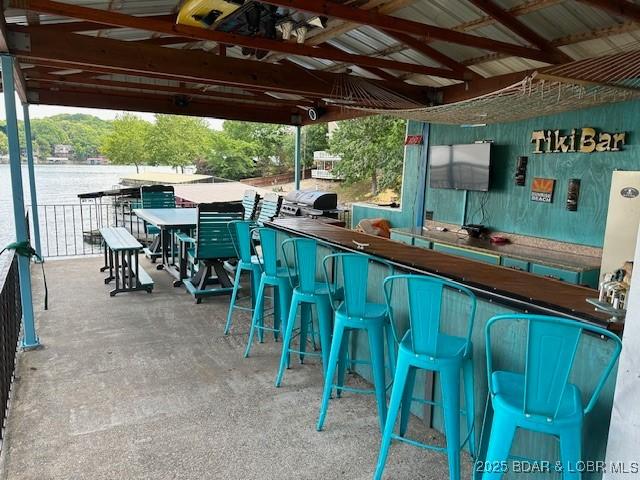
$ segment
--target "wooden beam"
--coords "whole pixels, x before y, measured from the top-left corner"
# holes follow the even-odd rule
[[[281,52],[289,54],[349,63],[355,65],[383,68],[406,72],[437,76],[456,79],[456,74],[443,69],[350,53],[338,50],[333,50],[322,47],[315,47],[289,42],[240,35],[178,24],[164,20],[158,20],[148,17],[136,17],[120,13],[46,0],[11,0],[11,4],[17,7],[48,14],[76,18],[118,27],[131,28],[164,34],[181,36],[197,40],[204,40],[247,47],[262,50]],[[448,74],[455,76],[447,77]]]
[[[27,75],[27,87],[39,88],[43,85],[68,85],[123,89],[166,95],[179,95],[191,97],[202,97],[203,99],[229,101],[241,101],[263,106],[280,107],[286,106],[293,107],[300,105],[313,106],[313,102],[305,99],[299,100],[285,100],[262,94],[240,94],[221,91],[197,89],[160,84],[154,84],[143,82],[130,82],[78,77],[74,75],[67,76],[63,75],[56,75],[38,72],[34,72],[33,76]]]
[[[266,3],[354,22],[363,25],[367,25],[393,31],[415,35],[421,37],[426,36],[446,42],[459,44],[487,50],[505,53],[519,57],[528,58],[548,63],[561,63],[562,59],[556,58],[556,56],[540,50],[455,31],[445,28],[429,25],[413,21],[381,14],[370,10],[363,10],[323,0],[262,0]]]
[[[114,91],[102,91],[95,89],[50,89],[42,88],[33,91],[39,99],[34,103],[42,104],[132,111],[183,115],[268,123],[287,124],[292,124],[292,115],[297,111],[283,108],[259,108],[255,106],[245,106],[228,102],[204,102],[200,100],[194,100],[183,106],[177,105],[173,98],[154,95],[150,95],[114,93]]]
[[[28,93],[24,77],[21,69],[18,63],[14,61],[14,76],[15,88],[20,100],[24,104],[29,103]],[[9,46],[8,31],[4,13],[0,11],[0,53],[10,53]]]
[[[229,85],[239,87],[259,88],[265,91],[292,93],[307,96],[333,97],[335,83],[341,79],[338,75],[321,72],[310,72],[286,66],[213,55],[205,52],[179,50],[110,39],[90,37],[64,33],[32,32],[26,34],[30,45],[10,45],[11,51],[23,61],[55,67],[95,69],[112,73],[151,76],[196,83]],[[426,102],[430,89],[407,85],[399,93],[421,103]],[[10,31],[24,32],[25,27],[11,27]],[[375,84],[384,85],[384,83],[371,80]]]
[[[577,0],[580,2],[605,11],[613,15],[629,19],[638,22],[640,21],[640,5],[631,2],[626,0]]]
[[[491,0],[470,0],[472,4],[493,18],[499,23],[506,27],[523,39],[529,42],[541,50],[553,55],[559,59],[564,63],[572,61],[573,59],[560,50],[555,47],[546,39],[520,21],[514,16],[501,8]]]
[[[440,91],[442,95],[441,103],[446,104],[453,103],[477,97],[478,96],[490,93],[509,86],[523,80],[526,76],[530,75],[533,71],[524,71],[487,78],[479,78],[475,80],[468,85],[464,84],[459,84],[443,87]]]

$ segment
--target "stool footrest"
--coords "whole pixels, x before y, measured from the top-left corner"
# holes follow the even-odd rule
[[[301,355],[310,356],[320,357],[322,356],[321,353],[319,353],[311,351],[312,352],[307,351],[303,352],[299,350],[289,348],[287,352],[294,353]]]
[[[392,439],[406,443],[413,446],[425,449],[430,450],[441,452],[445,452],[447,451],[446,447],[441,447],[422,443],[408,438],[402,437],[396,434],[391,434]]]
[[[375,390],[373,389],[363,389],[351,387],[343,386],[339,386],[334,384],[333,387],[337,390],[346,391],[354,393],[358,393],[362,394],[371,395],[375,394]]]

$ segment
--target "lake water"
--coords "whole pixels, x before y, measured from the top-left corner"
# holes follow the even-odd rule
[[[35,165],[35,171],[38,205],[52,204],[63,205],[80,204],[77,194],[111,188],[116,185],[123,176],[133,174],[136,170],[134,166],[71,165]],[[0,168],[0,249],[15,239],[10,170],[9,165],[2,164]],[[31,204],[27,167],[23,164],[22,171],[25,204]],[[171,171],[171,167],[143,167],[143,171]]]

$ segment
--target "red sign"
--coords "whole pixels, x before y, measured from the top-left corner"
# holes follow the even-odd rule
[[[410,135],[406,137],[405,141],[405,145],[421,145],[423,142],[423,136],[421,135]]]

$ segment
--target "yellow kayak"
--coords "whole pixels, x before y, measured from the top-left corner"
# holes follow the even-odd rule
[[[186,25],[209,28],[214,28],[227,17],[238,10],[244,4],[244,0],[187,0],[180,9],[177,19],[177,23]]]

